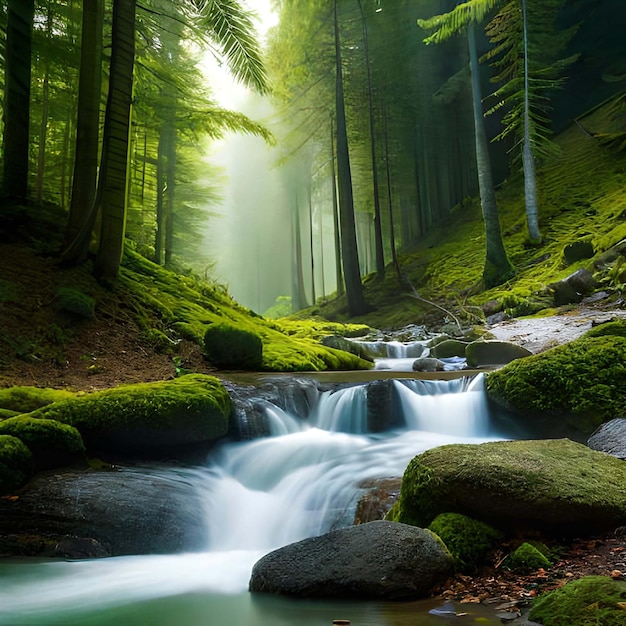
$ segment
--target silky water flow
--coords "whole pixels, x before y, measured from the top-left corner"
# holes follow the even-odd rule
[[[120,624],[162,626],[236,625],[247,626],[329,626],[335,618],[350,618],[352,625],[442,624],[441,618],[427,613],[433,601],[406,603],[297,601],[247,592],[252,565],[264,554],[286,544],[351,524],[366,480],[401,476],[410,459],[427,449],[448,443],[479,442],[503,438],[491,426],[482,373],[475,377],[441,381],[398,379],[393,381],[402,426],[386,432],[367,432],[366,384],[321,393],[306,420],[298,418],[265,401],[264,405],[270,436],[239,442],[224,442],[215,447],[204,465],[186,468],[144,467],[122,470],[150,475],[175,472],[175,479],[192,485],[203,505],[207,540],[205,551],[171,555],[131,556],[78,561],[42,560],[0,560],[0,624]]]

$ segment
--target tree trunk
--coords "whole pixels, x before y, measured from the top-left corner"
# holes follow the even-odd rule
[[[81,240],[64,251],[63,256],[64,261],[70,263],[78,263],[86,258],[96,216],[96,199],[98,167],[101,89],[102,79],[102,37],[104,13],[103,0],[83,0],[82,35],[78,98],[77,132],[70,207],[65,237],[66,245],[77,239]]]
[[[42,94],[42,108],[40,124],[37,173],[36,198],[36,203],[41,204],[43,199],[43,187],[45,164],[47,134],[49,103],[49,73],[50,69],[49,56],[47,53],[44,60],[44,76]],[[49,49],[51,45],[52,31],[52,6],[49,4],[46,19],[46,45]]]
[[[165,225],[165,253],[164,264],[166,268],[172,264],[174,233],[174,227],[175,179],[177,158],[176,147],[176,139],[175,108],[173,114],[173,119],[168,121],[168,125],[166,130],[168,137],[166,144],[167,155],[165,176],[166,180]]]
[[[136,0],[115,0],[113,8],[112,42],[111,63],[109,82],[109,92],[105,117],[101,174],[104,178],[102,182],[102,221],[98,251],[96,258],[95,273],[98,278],[106,281],[114,279],[118,273],[123,251],[126,221],[126,193],[131,112],[135,39]]]
[[[156,220],[155,243],[155,251],[154,260],[156,264],[161,265],[163,262],[163,256],[165,225],[165,204],[164,200],[165,190],[165,161],[167,134],[163,127],[160,133],[157,154],[156,177]]]
[[[295,209],[292,215],[293,243],[293,267],[294,275],[293,279],[292,308],[294,312],[306,307],[307,306],[305,289],[304,284],[302,256],[302,245],[300,227],[300,217],[298,196],[296,188],[295,195]]]
[[[388,197],[390,228],[390,244],[391,248],[393,265],[395,269],[398,278],[401,282],[401,273],[396,248],[393,204],[392,199],[391,176],[390,164],[389,143],[387,119],[385,108],[383,107],[384,130],[385,148],[386,174]]]
[[[335,252],[335,262],[336,290],[338,297],[344,294],[344,286],[342,266],[341,241],[339,218],[336,175],[335,164],[334,135],[333,119],[331,114],[330,127],[330,135],[331,157],[330,161],[331,173],[331,182],[333,213],[334,244]]]
[[[380,281],[384,279],[385,271],[385,266],[380,203],[375,134],[375,125],[373,99],[373,90],[371,74],[371,67],[369,51],[368,32],[365,16],[362,6],[361,0],[357,0],[362,19],[364,48],[367,74],[368,107],[372,171],[374,202],[374,226],[375,258],[377,277]]]
[[[18,201],[24,201],[27,196],[28,184],[30,95],[32,36],[34,13],[34,0],[8,0],[5,57],[4,127],[3,148],[4,159],[3,166],[3,188],[5,196]]]
[[[530,243],[539,243],[541,239],[538,221],[538,211],[536,187],[536,178],[534,158],[531,146],[530,132],[529,75],[528,48],[527,13],[526,0],[522,0],[523,26],[524,52],[524,138],[522,150],[522,157],[524,177],[525,199],[526,215]]]
[[[470,22],[468,26],[468,38],[472,84],[473,109],[475,130],[475,142],[480,196],[485,227],[486,247],[485,263],[483,273],[484,286],[488,288],[498,285],[510,278],[514,275],[514,269],[508,258],[503,244],[493,182],[486,134],[484,125],[478,61],[475,40],[474,23]]]
[[[314,252],[313,220],[312,193],[312,182],[310,178],[307,184],[308,206],[309,232],[310,265],[311,271],[311,286],[312,304],[314,305],[316,301],[315,265]]]
[[[347,135],[343,88],[341,53],[337,7],[337,0],[334,2],[334,30],[336,61],[336,109],[337,131],[337,145],[339,204],[341,232],[343,266],[349,314],[354,316],[366,313],[366,305],[364,299],[360,273],[356,234],[352,185]]]

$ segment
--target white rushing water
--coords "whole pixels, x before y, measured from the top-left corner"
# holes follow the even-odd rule
[[[471,381],[394,381],[406,427],[385,433],[367,434],[365,386],[324,393],[307,420],[300,420],[269,404],[267,410],[272,436],[245,442],[225,442],[215,448],[204,466],[175,470],[201,494],[209,539],[204,552],[189,554],[121,557],[75,562],[47,561],[0,561],[0,624],[101,624],[130,623],[164,625],[172,623],[166,605],[158,604],[167,598],[185,598],[186,614],[175,619],[177,624],[255,624],[267,626],[290,622],[255,602],[246,592],[252,565],[266,552],[297,540],[351,524],[364,479],[400,477],[410,459],[427,449],[452,442],[478,442],[500,438],[490,427],[481,375]],[[222,617],[204,621],[193,616],[192,607],[202,604],[201,615],[211,612]],[[298,624],[331,624],[326,616],[308,620],[301,616]],[[156,606],[149,621],[131,621],[134,609],[144,615]]]

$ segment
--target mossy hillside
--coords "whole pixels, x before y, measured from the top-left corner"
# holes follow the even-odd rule
[[[75,427],[81,434],[89,452],[103,451],[148,453],[178,446],[210,442],[226,435],[228,431],[231,401],[226,389],[218,379],[207,375],[191,374],[169,381],[125,385],[76,397],[45,406],[28,415],[33,418],[52,419]]]
[[[614,336],[618,336],[626,338],[626,321],[622,320],[615,320],[613,321],[607,322],[594,327],[585,333],[584,337],[595,337]]]
[[[233,301],[228,294],[217,286],[201,283],[189,277],[180,276],[154,264],[130,250],[125,254],[119,285],[132,294],[132,301],[139,321],[147,329],[155,327],[155,319],[160,330],[169,336],[180,336],[202,346],[207,329],[212,324],[226,324],[239,330],[259,336],[263,344],[263,359],[261,369],[268,371],[315,371],[331,369],[345,370],[370,368],[371,364],[351,354],[322,346],[319,342],[323,326],[326,330],[325,334],[364,333],[364,326],[335,324],[329,322],[309,323],[291,321],[285,327],[278,321],[265,319]]]
[[[34,471],[34,466],[32,456],[25,444],[18,438],[8,435],[0,435],[0,495],[9,493],[23,486],[30,478]]]
[[[529,422],[535,417],[547,417],[559,427],[568,423],[578,430],[582,438],[588,436],[604,421],[622,416],[626,402],[626,338],[618,335],[599,336],[587,336],[539,354],[515,361],[488,375],[486,381],[486,389],[491,399],[521,415]]]
[[[481,306],[488,302],[495,302],[515,315],[528,315],[551,306],[550,301],[542,295],[547,285],[566,277],[581,267],[594,268],[594,261],[610,248],[626,237],[626,222],[622,214],[626,201],[626,152],[615,152],[581,131],[577,125],[572,124],[554,140],[560,148],[560,154],[540,164],[537,173],[540,225],[543,237],[540,245],[528,245],[525,219],[523,178],[517,171],[496,191],[505,247],[516,269],[516,277],[500,286],[486,291],[478,291],[484,263],[484,228],[478,198],[467,199],[463,204],[452,209],[448,218],[411,249],[402,250],[400,260],[402,275],[408,277],[421,296],[444,305],[465,322],[482,316]],[[375,327],[399,327],[430,316],[442,321],[443,313],[412,297],[412,290],[405,278],[400,281],[389,266],[385,280],[379,283],[373,276],[365,282],[365,298],[374,310],[352,321],[364,321]],[[609,104],[581,118],[581,124],[595,132],[609,132],[616,122]],[[563,256],[563,248],[582,239],[591,242],[596,253],[593,259],[584,259],[567,266]],[[345,300],[320,304],[310,310],[330,319],[346,319]]]
[[[458,513],[441,513],[431,523],[427,528],[440,537],[453,557],[458,569],[465,571],[471,571],[481,564],[487,555],[503,539],[503,534],[486,523],[479,521]]]
[[[19,413],[27,413],[51,403],[74,397],[74,393],[66,390],[47,388],[40,388],[32,386],[16,386],[7,388],[0,389],[0,408]]]
[[[439,513],[456,512],[490,524],[504,531],[537,529],[563,534],[593,532],[614,528],[626,521],[626,464],[618,459],[566,439],[556,440],[530,440],[448,445],[429,450],[413,458],[404,472],[400,496],[389,517],[395,521],[427,527]]]
[[[226,324],[213,324],[208,327],[205,333],[204,340],[205,353],[210,362],[222,369],[239,369],[257,371],[262,368],[263,356],[263,346],[261,338],[256,334],[249,331],[245,331]]]
[[[589,576],[571,582],[560,588],[540,596],[535,602],[529,614],[529,618],[546,626],[623,626],[625,622],[626,581],[613,579],[607,576]]]
[[[81,435],[77,429],[69,425],[50,419],[38,419],[26,416],[20,416],[0,421],[0,434],[13,436],[21,440],[27,447],[32,454],[36,471],[40,470],[71,465],[78,462],[86,462],[86,451]]]

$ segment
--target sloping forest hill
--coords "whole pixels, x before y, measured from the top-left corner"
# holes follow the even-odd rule
[[[626,264],[620,254],[605,262],[606,253],[626,238],[626,154],[618,149],[620,114],[624,99],[616,98],[576,120],[556,139],[562,153],[542,165],[539,172],[540,216],[544,241],[536,247],[526,243],[522,180],[515,175],[500,187],[498,196],[505,246],[517,270],[516,279],[489,291],[479,292],[485,242],[478,199],[472,199],[453,209],[448,221],[417,246],[400,254],[400,278],[389,268],[384,282],[365,277],[365,296],[371,312],[357,319],[347,319],[344,299],[333,299],[286,319],[269,320],[235,303],[224,288],[164,270],[128,248],[119,278],[105,289],[93,278],[91,262],[70,270],[60,266],[57,255],[61,245],[60,209],[54,205],[14,207],[0,230],[0,386],[19,384],[90,390],[104,388],[123,383],[169,379],[184,371],[215,372],[203,354],[203,335],[209,323],[225,323],[257,333],[263,341],[263,369],[277,371],[367,368],[367,363],[350,354],[324,347],[318,341],[327,335],[353,336],[366,333],[368,327],[387,329],[423,323],[435,329],[447,322],[442,311],[416,298],[409,281],[421,297],[437,302],[467,324],[482,323],[487,312],[506,311],[508,315],[550,314],[544,287],[585,266],[593,271],[599,286],[619,307],[626,282]],[[563,249],[576,242],[586,242],[587,258],[567,264]]]

